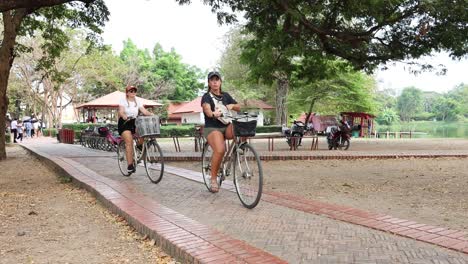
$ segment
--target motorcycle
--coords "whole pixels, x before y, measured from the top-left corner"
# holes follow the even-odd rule
[[[301,145],[302,137],[303,137],[305,133],[309,128],[306,128],[304,122],[298,120],[294,120],[292,126],[291,124],[291,128],[287,128],[283,123],[283,126],[282,131],[286,138],[286,140],[290,148],[297,149],[297,147]],[[291,115],[290,118],[294,118]]]
[[[348,149],[350,145],[351,133],[351,128],[346,122],[340,121],[341,125],[337,127],[336,126],[332,127],[331,126],[330,132],[327,133],[327,137],[328,149],[330,150],[335,149],[346,150]]]

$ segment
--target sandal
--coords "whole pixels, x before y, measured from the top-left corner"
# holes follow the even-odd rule
[[[215,193],[217,193],[219,191],[219,187],[216,178],[215,180],[211,180],[210,192]]]

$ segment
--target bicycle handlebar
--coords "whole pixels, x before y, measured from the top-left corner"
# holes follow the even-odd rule
[[[234,120],[237,120],[245,118],[257,118],[258,116],[259,115],[249,114],[246,112],[244,112],[244,114],[234,116],[230,115],[225,115],[227,116],[222,115],[222,117],[226,117],[231,118]]]
[[[137,118],[133,116],[128,116],[126,120],[124,121],[124,125],[125,124],[130,121],[133,120],[135,120]]]

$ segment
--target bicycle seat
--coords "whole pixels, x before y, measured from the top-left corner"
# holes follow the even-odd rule
[[[109,132],[109,128],[105,127],[99,127],[98,130],[99,135],[104,137],[107,136],[108,132]]]

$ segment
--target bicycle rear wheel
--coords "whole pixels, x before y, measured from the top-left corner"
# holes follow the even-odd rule
[[[236,191],[241,202],[246,208],[253,209],[259,202],[262,194],[263,182],[263,172],[260,159],[257,153],[253,147],[247,143],[245,143],[235,152],[234,177],[233,175]]]
[[[145,168],[147,175],[151,182],[156,184],[160,182],[163,176],[164,172],[164,159],[163,154],[159,145],[156,141],[152,140],[145,143],[146,145],[145,149],[144,158],[143,157]]]
[[[202,172],[204,183],[208,190],[211,191],[211,164],[212,152],[213,154],[211,147],[208,143],[205,143],[203,147],[202,156]]]
[[[121,172],[123,176],[130,176],[131,173],[129,173],[127,168],[128,166],[126,155],[126,146],[124,141],[121,141],[117,148],[117,155],[118,165]]]

